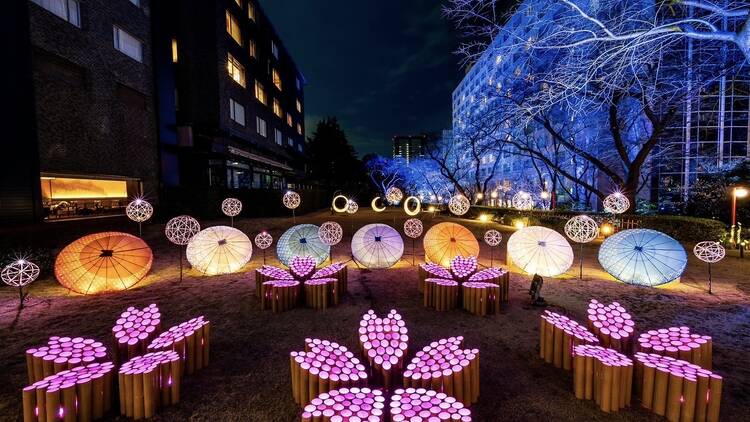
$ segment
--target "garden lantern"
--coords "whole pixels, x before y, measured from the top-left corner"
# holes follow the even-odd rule
[[[732,196],[731,222],[733,227],[737,224],[736,217],[737,199],[746,198],[750,192],[747,188],[743,187],[733,187],[731,196]]]

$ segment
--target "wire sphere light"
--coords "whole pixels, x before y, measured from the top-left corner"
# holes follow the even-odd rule
[[[40,273],[40,268],[35,264],[25,259],[21,258],[14,261],[4,267],[0,273],[0,277],[5,284],[15,287],[23,287],[36,280]]]
[[[311,224],[300,224],[292,227],[282,234],[276,244],[278,260],[288,267],[292,259],[296,256],[310,256],[315,258],[317,266],[329,258],[330,250],[330,246],[323,243],[319,236],[319,227]]]
[[[564,273],[570,268],[573,262],[573,251],[567,240],[560,234],[554,230],[539,226],[530,226],[517,231],[508,239],[507,250],[513,263],[529,274],[537,274],[547,277],[554,277]]]
[[[346,213],[349,206],[349,200],[346,196],[342,195],[336,195],[332,200],[332,208],[335,212],[340,213]],[[337,201],[340,201],[338,200],[343,200],[345,204],[341,207],[337,206]]]
[[[403,192],[399,188],[395,187],[391,187],[387,189],[385,197],[390,204],[396,205],[400,203],[404,196]]]
[[[250,259],[252,255],[252,242],[242,231],[228,226],[214,226],[202,230],[192,238],[188,244],[186,252],[187,259],[194,268],[206,275],[230,274],[240,270]]]
[[[404,202],[403,207],[406,214],[410,216],[414,216],[418,215],[421,211],[421,202],[418,197],[412,196],[408,196]],[[410,203],[414,203],[416,205],[411,208],[409,206]]]
[[[646,286],[656,286],[668,283],[679,278],[687,266],[687,254],[680,243],[664,233],[648,229],[633,229],[622,231],[606,239],[600,247],[598,256],[600,264],[610,275],[627,284]]]
[[[532,194],[524,191],[520,191],[512,196],[511,202],[514,209],[521,210],[530,210],[534,208],[535,202]]]
[[[621,214],[627,211],[630,207],[630,202],[626,196],[620,192],[616,192],[609,195],[604,199],[603,204],[604,210],[609,213],[614,214]]]
[[[498,246],[502,240],[502,234],[498,231],[494,229],[490,229],[485,232],[484,236],[484,240],[486,244],[492,247]]]
[[[255,244],[259,249],[264,250],[268,248],[273,244],[273,238],[268,232],[264,231],[255,236],[254,240]]]
[[[383,224],[378,223],[366,225],[359,229],[354,235],[351,242],[352,254],[355,260],[369,269],[388,268],[397,263],[402,257],[404,250],[403,240],[398,232],[390,226]]]
[[[421,236],[423,232],[423,224],[420,219],[414,218],[409,218],[404,223],[404,234],[410,238],[415,239]]]
[[[588,216],[584,215],[579,215],[573,217],[566,222],[564,229],[567,236],[576,243],[589,243],[597,237],[599,228],[595,220]]]
[[[200,231],[200,225],[196,219],[190,216],[184,215],[172,218],[168,221],[165,227],[165,236],[174,244],[183,246],[188,244],[190,240]]]
[[[359,207],[356,201],[352,200],[349,200],[348,203],[346,210],[347,213],[350,214],[354,214],[358,211]]]
[[[713,241],[703,241],[696,244],[693,250],[694,255],[703,262],[710,263],[715,263],[720,261],[726,256],[726,250],[720,243]]]
[[[282,201],[285,207],[292,210],[298,208],[301,202],[301,199],[299,194],[293,191],[287,191],[283,196]]]
[[[342,240],[343,234],[343,230],[340,224],[337,223],[337,222],[329,221],[320,225],[319,232],[319,237],[322,243],[329,246],[333,246],[337,244]]]
[[[468,198],[461,194],[457,194],[450,198],[448,206],[450,211],[454,214],[460,216],[465,214],[469,211],[471,204]]]
[[[135,222],[142,223],[149,219],[153,214],[154,209],[151,204],[147,201],[141,198],[136,198],[127,205],[126,210],[126,214],[129,219]]]
[[[222,201],[221,206],[222,212],[227,216],[234,217],[240,214],[242,207],[242,203],[239,199],[235,198],[227,198]]]
[[[379,196],[376,196],[371,202],[371,208],[376,212],[382,212],[386,210],[386,208],[385,206],[379,207],[377,205],[377,201],[381,199]]]

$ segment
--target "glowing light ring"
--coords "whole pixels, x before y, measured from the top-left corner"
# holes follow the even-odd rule
[[[237,229],[226,226],[214,226],[203,230],[193,237],[188,244],[186,252],[187,259],[195,269],[206,275],[230,274],[238,271],[249,261],[252,255],[252,242],[244,233]]]
[[[584,215],[579,215],[573,217],[566,222],[564,229],[567,236],[576,243],[588,243],[594,240],[598,236],[599,228],[595,220],[588,216]]]
[[[358,211],[359,207],[356,201],[352,200],[349,200],[348,205],[346,211],[349,214],[354,214]]]
[[[470,210],[471,204],[468,198],[460,194],[458,194],[451,197],[448,205],[449,209],[452,213],[456,215],[461,216],[465,214]]]
[[[292,210],[298,208],[301,202],[301,198],[299,194],[293,191],[287,191],[283,196],[282,201],[285,207]]]
[[[491,229],[486,231],[483,238],[485,243],[489,246],[493,247],[497,246],[501,243],[502,239],[502,234],[498,231],[494,229]]]
[[[414,218],[409,218],[404,223],[404,233],[410,238],[415,239],[421,236],[423,232],[423,225],[420,219]]]
[[[391,187],[387,189],[385,197],[389,203],[393,205],[397,205],[403,199],[404,195],[400,189],[396,187]]]
[[[378,196],[371,201],[371,208],[376,212],[382,212],[386,210],[386,208],[384,205],[382,208],[378,208],[377,205],[377,201],[381,198]]]
[[[323,243],[319,236],[319,227],[311,224],[303,224],[292,227],[282,234],[277,243],[277,256],[280,262],[288,266],[294,256],[311,256],[315,258],[317,266],[329,258],[330,250],[330,246]]]
[[[530,210],[534,208],[535,202],[532,194],[524,191],[519,191],[512,197],[511,202],[514,209],[521,210]]]
[[[603,204],[604,210],[609,213],[614,214],[621,214],[627,211],[630,207],[630,202],[626,196],[619,192],[614,193],[609,195],[604,199]]]
[[[239,215],[242,209],[242,203],[239,199],[233,198],[227,198],[222,201],[221,206],[222,212],[226,215],[232,217]]]
[[[334,211],[339,213],[343,213],[347,212],[349,205],[349,200],[346,196],[342,195],[338,195],[333,198],[332,203],[332,207]],[[337,207],[336,203],[338,199],[343,199],[345,204],[342,208]]]
[[[188,244],[190,240],[200,231],[200,225],[196,219],[190,216],[184,215],[172,218],[168,221],[165,227],[165,235],[174,244],[183,246]]]
[[[259,249],[264,250],[268,248],[272,245],[273,241],[273,237],[269,233],[264,231],[260,233],[256,236],[254,240],[255,244]]]
[[[555,277],[567,271],[573,263],[573,251],[567,240],[559,233],[549,228],[538,226],[530,226],[517,231],[508,239],[507,250],[513,263],[529,274],[538,274],[544,277]]]
[[[398,232],[393,228],[384,224],[368,224],[359,229],[354,235],[351,243],[352,253],[355,260],[366,267],[374,269],[381,268],[388,268],[396,264],[402,257],[404,250],[403,240]]]
[[[665,284],[679,278],[687,266],[687,255],[681,244],[666,234],[651,229],[633,229],[622,231],[606,239],[600,247],[598,256],[600,264],[610,275],[627,284],[647,286],[656,286]]]
[[[404,202],[403,207],[406,214],[410,216],[414,216],[418,215],[421,211],[421,203],[419,199],[417,197],[413,196],[409,196]],[[413,210],[409,208],[409,202],[412,201],[416,203],[416,205],[414,209]]]
[[[150,203],[143,199],[138,198],[132,201],[127,205],[126,210],[126,214],[129,219],[135,222],[143,222],[149,219],[153,214],[154,209]]]
[[[40,273],[40,268],[35,264],[25,259],[18,259],[13,262],[5,266],[0,273],[0,277],[5,284],[14,287],[24,287],[37,279]]]
[[[337,244],[342,240],[343,234],[343,229],[339,223],[331,221],[322,223],[319,229],[319,237],[322,243],[329,246],[333,246]]]
[[[710,263],[715,263],[720,261],[726,256],[726,250],[720,243],[713,241],[703,241],[696,244],[693,250],[694,255],[703,262]]]
[[[430,228],[426,233],[423,240],[426,260],[446,267],[450,267],[450,261],[456,256],[478,256],[480,248],[477,240],[473,233],[465,227],[455,223],[446,222],[440,223]]]

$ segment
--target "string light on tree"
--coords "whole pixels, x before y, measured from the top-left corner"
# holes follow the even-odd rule
[[[4,267],[0,273],[0,277],[6,285],[19,288],[19,309],[22,309],[27,294],[23,294],[23,288],[37,279],[40,273],[40,268],[32,262],[24,258],[19,258]]]
[[[568,237],[575,242],[580,244],[579,278],[582,278],[583,254],[583,244],[591,242],[598,236],[599,230],[598,223],[590,217],[586,215],[579,215],[573,217],[566,222],[564,229],[565,232]]]
[[[168,221],[165,228],[165,235],[172,243],[179,246],[186,246],[192,238],[200,231],[200,225],[196,219],[190,216],[184,215],[172,218]],[[183,277],[182,262],[182,248],[179,248],[180,276],[180,283]]]
[[[222,201],[221,206],[222,212],[226,215],[230,217],[231,221],[231,226],[233,226],[233,218],[238,215],[239,215],[242,209],[242,203],[239,199],[235,198],[227,198]]]
[[[142,223],[148,220],[153,214],[154,209],[150,203],[144,199],[140,198],[136,198],[127,205],[126,210],[126,214],[129,219],[139,224],[139,236],[142,236]]]
[[[604,198],[603,205],[605,211],[612,214],[621,214],[627,211],[630,207],[630,202],[626,196],[620,192],[615,192]]]
[[[528,192],[523,191],[519,191],[513,196],[511,201],[514,208],[518,210],[530,210],[534,208],[535,202],[532,194]]]
[[[468,198],[461,194],[458,194],[451,197],[448,205],[449,209],[452,213],[456,215],[461,216],[465,214],[469,211],[471,204]]]
[[[273,237],[266,231],[262,231],[255,237],[254,241],[256,246],[263,251],[263,262],[265,266],[265,250],[271,246],[273,242]]]
[[[712,293],[712,281],[711,264],[721,261],[726,256],[726,250],[720,243],[713,241],[703,241],[695,245],[693,252],[696,257],[702,261],[708,263],[709,285],[709,293]]]
[[[399,188],[395,187],[389,187],[386,192],[386,198],[389,203],[393,205],[398,205],[403,198],[404,194]]]

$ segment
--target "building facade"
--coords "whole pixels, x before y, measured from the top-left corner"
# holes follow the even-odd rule
[[[397,135],[392,138],[393,146],[393,158],[400,158],[404,159],[407,165],[415,159],[424,157],[426,153],[426,149],[430,138],[427,134],[422,134],[418,135]]]
[[[138,196],[156,198],[158,191],[158,173],[156,121],[153,100],[154,90],[149,10],[150,0],[30,0],[11,2],[4,26],[12,28],[13,50],[8,53],[17,58],[11,71],[12,91],[20,101],[8,126],[15,135],[8,142],[11,150],[20,153],[4,158],[0,216],[5,221],[32,221],[115,215],[121,215],[129,199]]]
[[[163,187],[251,189],[285,189],[298,183],[305,175],[304,78],[265,14],[256,0],[165,0],[153,4],[155,67],[158,89],[157,98]]]

